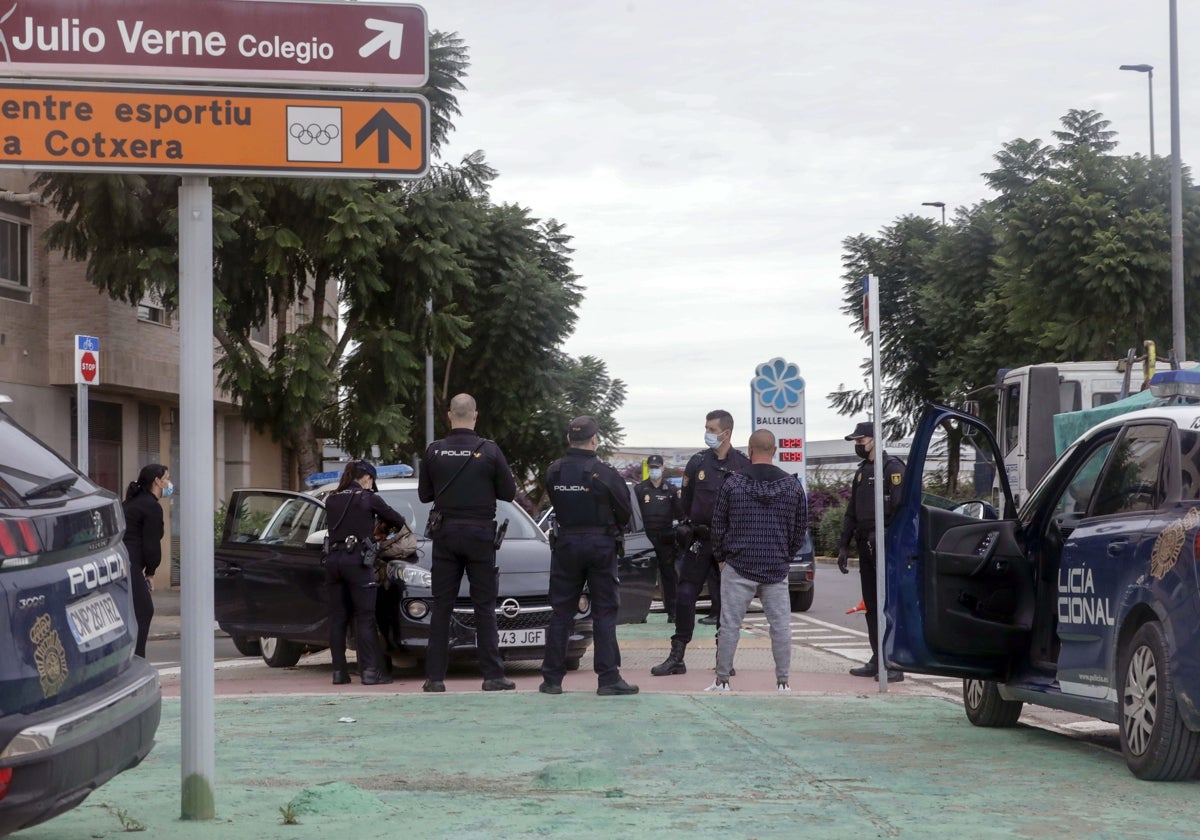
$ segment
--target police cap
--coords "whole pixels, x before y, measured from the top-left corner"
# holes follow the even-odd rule
[[[650,455],[647,459],[647,463],[648,467],[663,467],[663,457],[660,455],[654,454],[656,455]]]
[[[596,421],[593,417],[584,415],[575,418],[570,422],[568,432],[568,440],[580,442],[589,440],[598,433],[598,425]]]
[[[857,424],[853,432],[845,437],[845,440],[849,441],[864,437],[875,438],[873,422],[866,421]]]

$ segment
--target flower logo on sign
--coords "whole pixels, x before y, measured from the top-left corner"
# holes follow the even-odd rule
[[[798,364],[785,362],[782,358],[776,358],[757,367],[753,387],[763,405],[778,411],[782,411],[799,403],[805,386],[804,379],[800,376]]]

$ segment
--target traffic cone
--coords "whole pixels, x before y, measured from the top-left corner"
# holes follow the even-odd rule
[[[859,612],[866,612],[865,600],[860,600],[858,605],[846,611],[846,614],[851,614]]]

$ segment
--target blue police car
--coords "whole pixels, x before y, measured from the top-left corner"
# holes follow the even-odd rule
[[[966,715],[975,726],[1014,726],[1026,702],[1118,723],[1123,754],[1134,776],[1152,781],[1192,778],[1200,768],[1200,472],[1200,384],[1174,374],[1165,378],[1170,393],[1150,406],[1099,422],[1070,444],[1017,512],[1003,469],[999,469],[1004,497],[999,518],[988,505],[973,506],[983,519],[922,504],[921,477],[927,460],[936,456],[943,432],[960,433],[992,464],[1003,463],[994,436],[980,419],[945,406],[927,406],[910,451],[902,505],[888,529],[885,652],[889,663],[908,671],[962,677]]]

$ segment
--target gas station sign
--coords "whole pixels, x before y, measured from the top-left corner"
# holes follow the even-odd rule
[[[802,484],[806,486],[805,431],[805,381],[800,375],[799,366],[777,357],[757,366],[751,387],[753,430],[767,429],[775,435],[777,449],[772,463],[785,471],[798,476]]]

